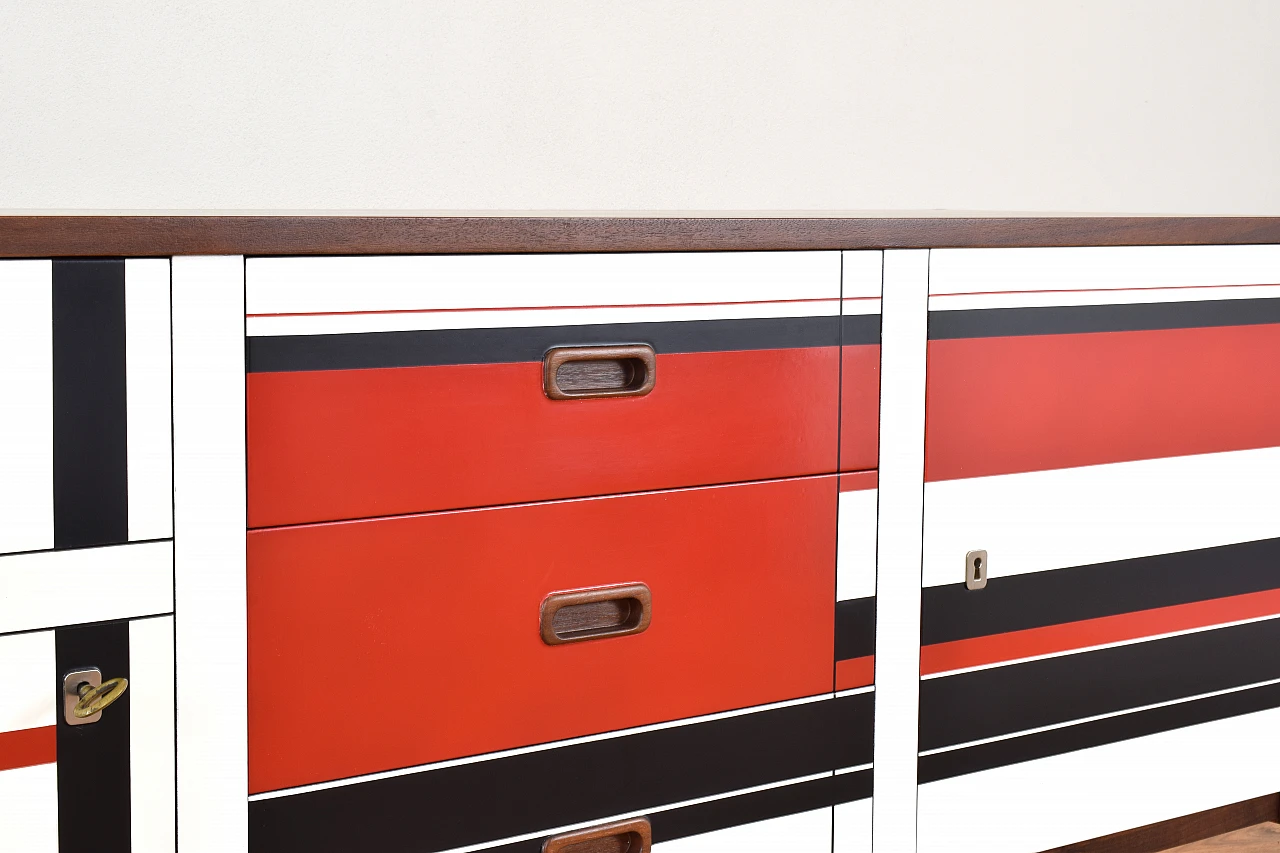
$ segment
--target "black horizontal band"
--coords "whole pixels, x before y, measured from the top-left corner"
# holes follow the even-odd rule
[[[247,337],[247,369],[249,373],[529,362],[542,360],[547,350],[554,347],[629,344],[650,344],[658,354],[823,347],[840,345],[840,318],[829,316],[680,321],[639,323],[382,332],[261,337]]]
[[[654,844],[805,812],[868,798],[872,796],[872,771],[866,770],[794,784],[649,814]],[[539,853],[550,835],[483,849],[486,853]]]
[[[984,770],[1038,759],[1269,709],[1280,706],[1280,684],[1272,684],[1130,713],[925,756],[918,758],[918,780],[921,784]]]
[[[344,853],[351,850],[377,850],[386,853],[425,853],[517,836],[781,781],[871,762],[874,700],[870,693],[849,696],[404,775],[250,802],[250,849],[256,853]],[[425,808],[430,808],[431,820],[422,820]]]
[[[876,600],[874,596],[836,602],[835,643],[835,660],[844,660],[872,655],[875,651],[875,632]]]
[[[1211,300],[1151,303],[929,311],[928,338],[932,340],[967,338],[1068,334],[1267,324],[1280,322],[1280,299]]]
[[[881,315],[877,313],[864,315],[844,315],[841,319],[841,328],[842,344],[847,345],[858,345],[879,344],[881,340]]]
[[[929,679],[920,684],[920,750],[929,750],[1241,686],[1280,678],[1280,618],[1199,632]]]
[[[979,595],[966,589],[963,583],[926,588],[922,594],[922,642],[927,645],[1065,623],[1280,588],[1280,538],[1256,541],[991,579]]]

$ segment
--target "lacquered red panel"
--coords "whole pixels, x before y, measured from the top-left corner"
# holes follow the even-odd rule
[[[841,422],[840,471],[854,471],[878,468],[879,407],[880,385],[880,345],[843,346],[842,354],[841,385]]]
[[[821,477],[257,531],[248,534],[248,632],[250,788],[258,792],[829,692],[834,661],[834,572],[837,477]],[[652,621],[645,633],[548,647],[539,636],[539,604],[551,592],[631,582],[647,583],[652,592]]]
[[[247,379],[249,525],[257,527],[834,472],[837,446],[838,349],[827,347],[658,355],[656,388],[645,397],[554,401],[543,395],[541,362],[250,374]]]
[[[1280,445],[1280,325],[1268,325],[939,340],[929,340],[926,443],[926,479],[934,481]]]

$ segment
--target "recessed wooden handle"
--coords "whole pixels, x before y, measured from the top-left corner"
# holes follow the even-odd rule
[[[650,853],[652,841],[650,823],[647,818],[635,818],[559,835],[544,842],[543,853]]]
[[[642,396],[652,392],[656,379],[656,362],[654,350],[648,345],[624,345],[626,346],[559,347],[549,350],[544,357],[544,390],[549,399],[560,400]]]
[[[650,589],[644,584],[636,583],[582,590],[559,592],[547,596],[542,602],[540,616],[540,630],[543,641],[550,646],[588,640],[637,634],[646,630],[650,623],[652,606]]]

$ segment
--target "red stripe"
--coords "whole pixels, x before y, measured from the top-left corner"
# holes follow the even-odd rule
[[[878,468],[879,397],[880,393],[880,346],[876,344],[846,346],[842,347],[840,471],[855,471]]]
[[[934,481],[1275,446],[1280,444],[1280,394],[1275,393],[1280,351],[1280,323],[1267,325],[1124,332],[934,340],[929,342],[926,444],[926,480]]]
[[[841,474],[839,478],[839,492],[845,492],[878,489],[878,470]]]
[[[246,317],[254,318],[265,317],[347,316],[394,314],[419,314],[473,312],[532,311],[622,308],[712,307],[726,305],[750,305],[839,302],[839,298],[825,298],[715,302],[661,303],[549,306],[517,306],[458,308],[394,309],[359,311],[248,313]]]
[[[857,688],[874,684],[874,655],[856,658],[837,661],[835,669],[835,687],[837,691]]]
[[[0,732],[0,771],[52,763],[56,762],[56,725],[36,728]]]
[[[1280,589],[1277,589],[1099,618],[925,646],[921,651],[921,674],[925,675],[1068,651],[1256,618],[1280,614]]]

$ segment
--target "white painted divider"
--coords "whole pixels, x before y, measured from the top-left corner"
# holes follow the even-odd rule
[[[177,773],[178,839],[182,853],[237,853],[248,848],[247,776],[245,384],[244,345],[244,259],[238,256],[175,257],[172,267],[173,296],[175,611],[178,717]],[[217,685],[218,702],[208,702],[210,685]]]
[[[128,537],[131,542],[172,537],[172,480],[170,278],[169,259],[126,259],[125,267],[128,511]]]
[[[832,809],[825,808],[751,823],[652,845],[657,853],[783,853],[829,853],[832,848]]]
[[[175,761],[174,620],[171,616],[132,621],[129,626],[130,660],[130,749],[132,853],[174,853],[176,842]]]
[[[877,546],[876,705],[875,716],[873,829],[876,851],[914,851],[916,843],[916,814],[919,684],[919,666],[927,313],[929,254],[927,250],[885,251],[881,356],[879,511]]]

